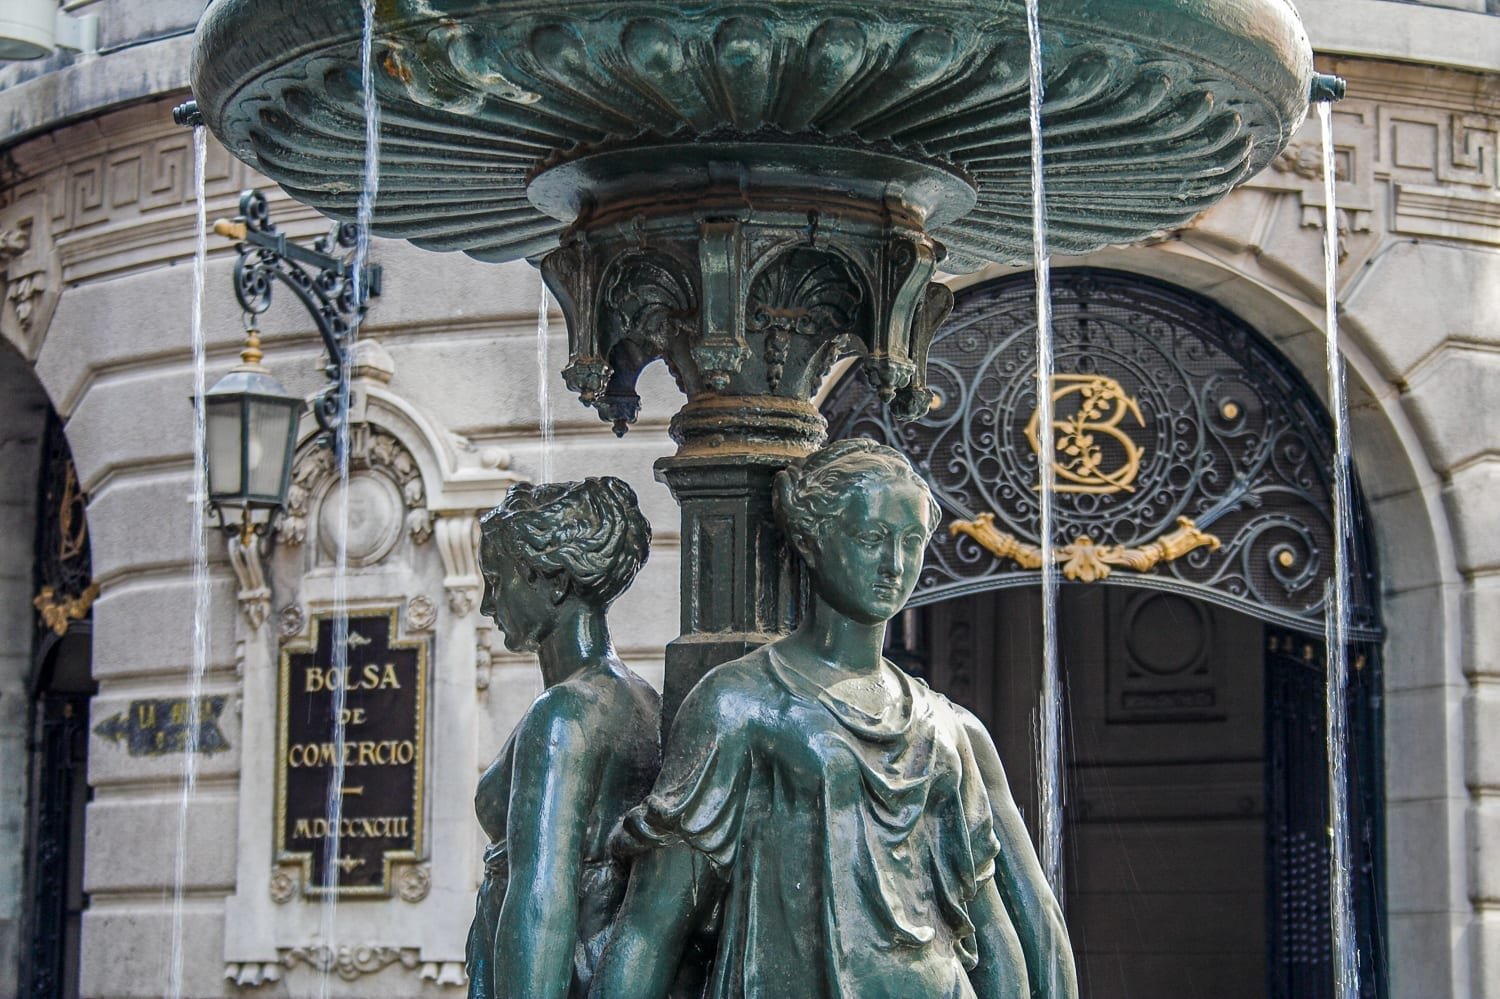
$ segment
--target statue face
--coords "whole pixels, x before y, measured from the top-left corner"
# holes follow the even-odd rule
[[[833,609],[863,624],[876,624],[889,620],[903,607],[914,589],[922,567],[926,542],[929,536],[929,501],[924,491],[913,482],[898,480],[879,483],[851,493],[839,513],[823,524],[811,551],[804,551],[818,593]]]
[[[486,544],[481,556],[481,571],[485,584],[481,612],[491,617],[504,635],[506,648],[515,652],[534,651],[550,631],[557,615],[556,602],[553,598],[555,587],[539,574],[523,572],[515,558]]]

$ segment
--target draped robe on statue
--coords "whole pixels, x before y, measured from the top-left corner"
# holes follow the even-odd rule
[[[993,831],[990,802],[966,732],[963,710],[886,662],[881,669],[898,693],[873,715],[848,702],[767,647],[711,671],[686,698],[674,721],[662,771],[653,794],[624,820],[623,839],[638,849],[683,842],[707,859],[704,890],[721,892],[717,950],[707,999],[973,999],[966,971],[976,963],[976,946],[967,906],[993,870],[999,846]]]

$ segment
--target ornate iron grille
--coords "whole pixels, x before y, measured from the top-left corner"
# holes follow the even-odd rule
[[[1331,948],[1328,789],[1325,780],[1328,764],[1323,642],[1285,632],[1268,629],[1266,662],[1267,774],[1268,973],[1271,999],[1332,999],[1336,994]],[[1348,703],[1351,726],[1348,746],[1350,859],[1354,906],[1352,915],[1358,957],[1361,999],[1383,999],[1387,994],[1388,969],[1383,922],[1383,851],[1380,793],[1379,707],[1380,663],[1375,644],[1356,643],[1350,647],[1351,670]]]
[[[30,939],[22,970],[23,995],[37,999],[54,999],[66,995],[76,995],[77,946],[82,905],[78,852],[82,850],[79,794],[86,794],[86,752],[89,699],[87,694],[45,693],[37,703],[37,735],[33,750],[33,768]]]
[[[1051,435],[1034,426],[1037,406],[1034,283],[1030,273],[1006,278],[960,292],[951,318],[936,334],[929,357],[929,383],[937,396],[927,417],[900,424],[876,401],[874,389],[852,373],[834,388],[823,408],[833,437],[867,436],[904,450],[930,482],[950,521],[934,538],[913,606],[985,589],[1035,583],[1039,564],[1039,448],[1051,450],[1058,487],[1056,554],[1066,576],[1187,592],[1297,630],[1321,633],[1325,584],[1331,571],[1332,427],[1316,395],[1297,372],[1247,324],[1210,301],[1136,275],[1081,267],[1054,272],[1055,418]],[[1353,551],[1353,638],[1370,640],[1379,636],[1372,562],[1363,538],[1363,506],[1359,502]]]

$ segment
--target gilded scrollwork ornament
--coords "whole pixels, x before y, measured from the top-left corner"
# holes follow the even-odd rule
[[[82,593],[75,596],[58,594],[52,586],[43,586],[33,600],[33,605],[41,616],[44,623],[52,632],[59,636],[66,634],[71,623],[87,617],[99,592],[99,584],[91,583]]]
[[[1147,572],[1160,564],[1180,558],[1199,548],[1216,551],[1222,546],[1219,538],[1201,531],[1188,517],[1179,517],[1177,528],[1145,546],[1127,548],[1117,545],[1099,544],[1087,535],[1079,535],[1069,544],[1052,548],[1052,560],[1060,566],[1063,577],[1071,581],[1094,582],[1109,578],[1113,568],[1125,568],[1138,572]],[[949,535],[967,535],[998,558],[1011,560],[1024,569],[1040,569],[1044,563],[1042,549],[994,527],[994,514],[984,513],[972,520],[956,520],[949,525]]]
[[[1321,628],[1332,538],[1327,471],[1333,465],[1331,431],[1313,389],[1243,321],[1207,300],[1145,278],[1095,268],[1067,268],[1052,278],[1055,375],[1050,385],[1052,427],[1044,433],[1037,415],[1034,287],[1026,274],[967,289],[930,346],[929,380],[939,402],[906,424],[877,406],[877,392],[855,376],[834,387],[824,407],[835,436],[867,436],[900,447],[932,482],[952,528],[933,538],[915,605],[986,586],[1030,583],[1047,547],[1066,580],[1099,581],[1130,573],[1132,585],[1167,587],[1275,619],[1289,627]],[[1355,629],[1378,635],[1369,553],[1355,553]],[[1056,486],[1052,545],[1041,543],[1039,486],[1043,466]]]

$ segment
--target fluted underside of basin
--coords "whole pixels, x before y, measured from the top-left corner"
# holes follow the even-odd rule
[[[380,0],[374,56],[381,121],[380,191],[373,219],[376,233],[496,261],[534,255],[554,247],[571,211],[528,195],[529,181],[547,168],[610,150],[650,147],[669,165],[679,149],[706,141],[752,150],[755,143],[809,147],[809,175],[837,186],[848,150],[904,159],[969,181],[973,203],[925,205],[952,270],[1029,257],[1031,227],[1026,33],[1021,3],[995,0],[920,0],[884,5],[805,0],[677,5],[615,0]],[[1311,47],[1285,0],[1053,0],[1043,5],[1046,93],[1044,112],[1050,240],[1057,253],[1083,253],[1177,227],[1212,205],[1281,150],[1305,112],[1311,71]],[[194,88],[211,129],[234,151],[307,203],[337,218],[354,216],[362,168],[364,123],[359,81],[359,0],[216,0],[205,16],[195,60]]]

